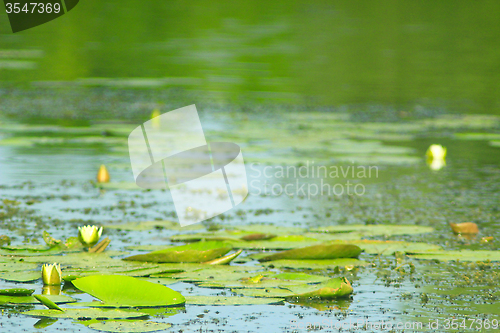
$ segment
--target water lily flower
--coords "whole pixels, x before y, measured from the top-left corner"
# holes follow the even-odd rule
[[[98,171],[97,176],[97,182],[100,183],[104,183],[109,182],[110,178],[109,172],[105,166],[106,165],[101,165]]]
[[[427,157],[427,158],[432,159],[444,160],[446,156],[447,149],[441,145],[437,144],[432,144],[428,149],[426,153]]]
[[[103,229],[103,227],[98,228],[97,226],[93,225],[94,226],[88,225],[86,226],[78,227],[79,233],[79,238],[82,243],[88,246],[89,246],[89,248],[97,243],[102,233]]]
[[[154,128],[158,129],[160,126],[161,121],[159,117],[161,114],[159,109],[154,109],[151,115],[151,122]]]
[[[447,152],[446,148],[438,144],[432,144],[428,149],[426,153],[427,159],[427,163],[431,169],[436,171],[442,169],[445,165],[446,167],[446,160],[445,162],[446,152]]]
[[[60,285],[62,281],[62,275],[60,267],[60,264],[59,264],[53,263],[55,264],[44,264],[42,267],[42,275],[43,283],[46,285]]]

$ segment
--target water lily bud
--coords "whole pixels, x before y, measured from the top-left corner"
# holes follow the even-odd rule
[[[427,158],[432,159],[444,160],[446,156],[447,149],[441,145],[437,144],[432,144],[428,149],[426,153]]]
[[[151,115],[151,122],[154,128],[159,128],[160,126],[160,122],[161,122],[159,117],[161,114],[159,110],[160,109],[154,109]]]
[[[88,225],[86,226],[78,227],[79,233],[79,238],[82,243],[90,247],[97,243],[102,233],[103,229],[103,227],[98,228],[98,227],[94,225],[92,226]]]
[[[100,183],[104,183],[109,182],[110,178],[110,177],[109,173],[105,165],[101,165],[97,174],[97,182]]]
[[[53,263],[55,264],[44,264],[42,267],[42,275],[43,283],[46,285],[60,285],[62,281],[62,275],[60,267],[60,264],[59,264]]]

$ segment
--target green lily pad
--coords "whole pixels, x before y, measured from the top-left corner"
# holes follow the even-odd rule
[[[241,249],[236,252],[231,254],[205,262],[204,263],[204,264],[213,265],[223,265],[228,264],[233,260],[239,256],[242,253],[243,249],[242,251]]]
[[[233,248],[250,250],[285,250],[299,248],[309,246],[317,245],[322,243],[322,241],[278,241],[270,240],[268,241],[229,241]]]
[[[261,298],[241,297],[233,296],[229,297],[217,296],[186,296],[186,304],[195,305],[252,305],[275,304],[283,304],[284,299],[280,298],[271,298],[265,299]]]
[[[241,295],[251,297],[277,298],[282,298],[293,297],[294,293],[288,289],[276,288],[244,288],[246,289],[239,288],[235,288],[230,290],[238,295]]]
[[[164,220],[160,221],[153,221],[131,222],[119,224],[109,224],[104,226],[104,228],[111,229],[118,229],[132,231],[139,231],[152,230],[156,228],[161,228],[171,230],[192,230],[203,229],[203,226],[200,224],[195,224],[184,227],[181,227],[179,223],[173,221]]]
[[[0,304],[8,303],[11,304],[38,304],[40,303],[35,297],[31,296],[0,296]],[[43,295],[48,299],[54,303],[59,304],[73,302],[77,300],[69,296],[59,295]]]
[[[318,297],[322,299],[328,299],[345,297],[353,292],[353,289],[350,283],[344,276],[340,278],[333,278],[327,281],[318,284],[310,285],[303,285],[289,286],[285,289],[287,289],[294,293],[294,297],[298,297],[302,298],[307,297]]]
[[[33,310],[22,313],[29,316],[37,317],[60,318],[70,318],[79,320],[100,319],[100,320],[111,319],[139,318],[148,316],[148,314],[136,311],[128,311],[113,309],[108,310],[108,309],[89,308],[87,309],[65,309],[62,311],[51,309],[37,310]]]
[[[169,277],[181,280],[187,282],[214,282],[218,280],[222,279],[230,281],[235,281],[260,273],[255,271],[263,269],[261,267],[241,266],[205,266],[204,268],[199,270],[172,274],[167,277]]]
[[[334,269],[335,267],[356,266],[366,266],[370,263],[358,259],[350,258],[341,258],[337,259],[317,260],[295,260],[287,259],[271,261],[263,263],[264,265],[279,268],[307,269]]]
[[[456,260],[465,261],[500,261],[500,251],[476,250],[477,251],[469,250],[461,250],[457,251],[437,251],[433,253],[421,253],[417,254],[409,255],[409,257],[417,259],[422,259],[433,260],[435,259],[445,261],[458,261]]]
[[[4,262],[0,263],[0,272],[1,272],[24,271],[37,269],[39,265],[35,264],[16,261],[12,261],[10,262]]]
[[[88,327],[98,331],[111,332],[135,333],[136,332],[152,332],[156,331],[165,330],[171,327],[171,324],[149,321],[136,320],[132,321],[107,321],[89,324]]]
[[[122,307],[130,307],[167,306],[183,304],[185,300],[181,294],[163,285],[153,283],[126,276],[112,275],[95,275],[77,279],[72,282],[75,287],[99,299],[105,303],[111,305],[118,305]]]
[[[201,242],[180,246],[172,247],[157,251],[152,252],[145,254],[137,255],[125,258],[123,260],[137,261],[156,262],[179,263],[199,263],[209,261],[220,257],[224,255],[232,249],[232,247],[229,243],[210,241],[208,242]]]
[[[305,283],[320,282],[325,281],[329,279],[329,277],[325,276],[317,275],[313,274],[301,273],[290,272],[286,272],[284,273],[280,273],[268,276],[270,277],[281,280],[290,281],[299,281]]]
[[[0,295],[9,296],[31,296],[35,290],[34,289],[14,288],[12,289],[6,289],[0,290]]]
[[[0,279],[3,279],[7,281],[22,282],[29,282],[37,280],[41,278],[41,273],[38,271],[14,271],[12,272],[0,272]]]
[[[261,297],[269,298],[267,297],[300,298],[312,298],[310,297],[325,299],[341,298],[347,296],[353,292],[353,289],[348,280],[343,277],[341,278],[333,278],[318,284],[300,284],[287,286],[279,288],[266,288],[262,289],[258,288],[238,289],[232,289],[233,292],[246,296]]]
[[[41,329],[46,328],[58,321],[58,319],[46,318],[42,318],[34,324],[33,327],[37,329]]]
[[[313,232],[341,233],[346,232],[357,232],[362,234],[365,236],[372,236],[383,235],[387,236],[398,235],[408,235],[425,233],[429,233],[435,230],[431,227],[412,225],[329,225],[331,226],[319,227],[310,230]]]
[[[261,262],[284,259],[325,259],[348,258],[355,258],[363,251],[358,246],[347,244],[320,244],[312,246],[294,249],[269,255],[260,259]]]
[[[353,240],[349,241],[332,241],[328,243],[343,244],[352,244],[357,246],[361,248],[365,253],[372,254],[392,255],[396,252],[412,253],[433,252],[442,250],[442,247],[432,244],[420,242],[389,241],[373,240]]]
[[[51,300],[45,296],[43,295],[33,295],[37,300],[50,309],[52,309],[62,311],[64,311]]]
[[[454,136],[459,139],[466,140],[500,140],[500,134],[496,133],[458,133],[454,134]]]

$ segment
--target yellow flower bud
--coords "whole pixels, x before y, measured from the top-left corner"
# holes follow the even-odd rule
[[[60,285],[62,281],[62,275],[60,267],[60,264],[59,264],[53,263],[55,264],[44,264],[42,267],[42,275],[43,283],[46,285]]]
[[[90,247],[96,244],[98,241],[102,233],[103,229],[103,227],[98,228],[98,227],[94,225],[92,226],[88,225],[86,226],[78,227],[79,233],[79,238],[82,243]]]
[[[101,165],[97,174],[97,182],[101,183],[105,183],[110,181],[110,176],[108,171],[105,165]]]

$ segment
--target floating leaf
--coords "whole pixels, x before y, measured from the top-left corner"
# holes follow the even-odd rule
[[[222,257],[214,259],[210,261],[204,263],[204,264],[215,265],[221,265],[228,264],[234,259],[240,255],[243,251],[241,249],[236,252],[232,254]]]
[[[156,228],[174,230],[192,230],[203,229],[203,226],[199,224],[195,224],[184,227],[181,227],[179,223],[173,221],[163,220],[161,221],[151,221],[135,222],[131,222],[119,224],[110,224],[103,226],[107,229],[117,229],[133,231],[142,231],[151,230]]]
[[[39,304],[39,301],[33,296],[0,296],[0,304],[4,303],[17,304]],[[51,301],[58,304],[74,302],[76,300],[72,297],[61,295],[43,295]]]
[[[266,288],[262,289],[258,288],[248,289],[232,289],[233,292],[247,296],[260,297],[281,297],[288,298],[292,297],[305,298],[315,297],[325,299],[342,298],[352,293],[353,289],[350,283],[346,278],[342,277],[343,278],[333,278],[318,284],[303,284],[291,285],[279,288]]]
[[[59,311],[63,311],[60,307],[48,298],[46,296],[40,295],[33,295],[37,300],[50,309],[59,310]]]
[[[338,233],[347,232],[357,232],[362,234],[365,236],[370,236],[383,235],[387,236],[398,235],[408,235],[426,233],[432,232],[435,230],[431,227],[412,225],[331,225],[329,226],[321,227],[310,230],[316,232]]]
[[[417,259],[422,259],[433,260],[435,259],[445,261],[487,261],[487,260],[494,261],[500,261],[500,251],[496,251],[478,250],[475,251],[471,250],[461,250],[457,251],[437,251],[433,253],[417,254],[409,255],[409,257]]]
[[[271,266],[277,268],[310,269],[334,269],[335,267],[356,266],[364,266],[368,265],[368,262],[357,259],[349,258],[341,258],[337,259],[317,260],[292,260],[290,259],[278,260],[262,263],[267,266]]]
[[[115,275],[95,275],[77,279],[72,282],[75,287],[99,299],[105,303],[111,305],[117,305],[122,307],[145,306],[166,306],[183,304],[185,300],[181,294],[165,286],[137,279],[132,277]]]
[[[396,252],[413,253],[418,253],[434,251],[439,251],[443,249],[440,246],[432,244],[420,242],[389,241],[375,240],[354,240],[350,241],[332,241],[328,243],[347,244],[351,244],[356,245],[362,249],[365,253],[372,254],[392,255]]]
[[[231,291],[239,295],[251,297],[279,298],[293,297],[294,293],[288,289],[276,288],[275,287],[269,288],[258,288],[254,287],[252,288],[247,288],[243,289],[239,288],[235,289],[231,289]]]
[[[457,234],[477,234],[479,231],[477,224],[472,222],[465,222],[463,223],[459,223],[457,224],[453,223],[449,223],[450,227],[451,227],[453,232]]]
[[[37,280],[41,278],[41,273],[38,271],[16,271],[12,272],[1,272],[0,275],[0,279],[3,279],[7,281],[22,282],[29,282]]]
[[[255,234],[251,234],[241,237],[240,239],[247,241],[264,240],[268,240],[276,237],[277,236],[273,234],[257,233],[253,233]]]
[[[35,290],[34,289],[14,288],[12,289],[6,289],[0,290],[0,295],[9,296],[31,296]]]
[[[283,304],[284,299],[280,298],[271,298],[265,299],[261,298],[241,297],[234,296],[230,297],[216,296],[186,296],[186,304],[197,305],[251,305],[274,304]]]
[[[327,281],[318,284],[310,285],[304,285],[290,286],[285,289],[287,289],[294,293],[293,297],[298,297],[302,298],[307,297],[318,297],[322,299],[328,299],[345,297],[353,292],[353,289],[350,283],[344,276],[340,278],[333,278]]]
[[[61,240],[57,240],[50,235],[47,231],[43,231],[43,238],[45,242],[49,247],[53,247],[59,245],[57,244],[61,243]]]
[[[203,269],[192,271],[190,271],[174,274],[167,275],[169,277],[181,280],[187,282],[211,282],[216,281],[219,279],[229,280],[233,281],[237,281],[243,278],[248,277],[252,274],[258,274],[255,271],[263,269],[261,267],[241,266],[223,266],[225,265],[208,266],[204,265]]]
[[[362,250],[357,245],[343,244],[321,244],[312,246],[294,249],[269,255],[260,259],[261,262],[284,259],[325,259],[348,258],[353,258],[358,257]]]
[[[33,310],[22,313],[29,316],[37,317],[60,318],[70,318],[80,320],[100,319],[98,320],[115,319],[138,318],[149,316],[147,315],[149,314],[136,311],[128,311],[113,309],[109,310],[107,309],[90,308],[86,309],[66,309],[62,311],[51,309],[37,310]]]
[[[88,250],[89,253],[100,253],[104,251],[110,243],[112,241],[107,237],[93,247]]]
[[[46,328],[57,322],[58,319],[46,318],[42,318],[33,325],[33,327],[39,329]]]
[[[171,324],[149,321],[137,320],[132,321],[107,321],[89,324],[88,327],[98,331],[111,332],[124,332],[128,333],[143,332],[151,332],[156,331],[165,330],[171,327]]]
[[[224,255],[232,249],[231,244],[220,242],[210,241],[208,242],[201,242],[180,246],[172,247],[165,249],[148,253],[148,254],[137,255],[125,258],[123,260],[142,261],[149,262],[186,263],[197,263],[209,261]]]
[[[329,277],[318,275],[303,273],[293,273],[288,272],[284,273],[280,273],[268,276],[269,277],[281,280],[290,281],[299,281],[304,283],[321,282],[329,279]]]

